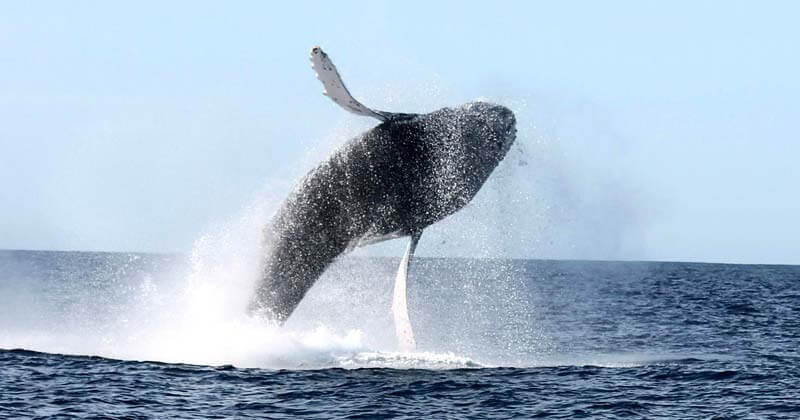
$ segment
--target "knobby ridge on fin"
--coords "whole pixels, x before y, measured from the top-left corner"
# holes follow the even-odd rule
[[[337,104],[346,110],[357,115],[367,116],[375,118],[383,122],[392,121],[397,121],[414,117],[417,114],[393,113],[385,111],[374,110],[364,105],[354,98],[345,85],[336,67],[324,51],[318,46],[312,48],[310,55],[310,59],[313,69],[324,88],[323,94],[327,96]]]

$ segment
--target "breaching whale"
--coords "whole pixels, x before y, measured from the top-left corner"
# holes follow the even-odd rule
[[[310,288],[334,259],[356,247],[395,238],[410,236],[410,241],[397,273],[394,292],[393,309],[398,338],[403,348],[410,349],[415,345],[406,307],[406,280],[409,265],[424,229],[461,209],[473,198],[498,164],[502,161],[515,139],[516,123],[514,113],[503,106],[482,102],[471,102],[456,108],[445,108],[426,114],[391,113],[368,108],[352,97],[331,60],[318,46],[311,50],[312,66],[325,89],[324,94],[345,109],[356,114],[377,118],[382,123],[347,142],[305,176],[296,186],[265,228],[265,255],[262,274],[249,309],[282,323],[288,318]]]

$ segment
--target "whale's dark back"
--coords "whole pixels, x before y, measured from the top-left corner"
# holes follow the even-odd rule
[[[265,230],[266,250],[262,280],[258,285],[253,307],[280,321],[285,320],[329,264],[349,247],[383,238],[411,235],[459,210],[473,198],[513,143],[516,131],[513,112],[501,106],[477,102],[455,109],[445,108],[435,112],[383,123],[351,140],[303,178],[295,188]]]

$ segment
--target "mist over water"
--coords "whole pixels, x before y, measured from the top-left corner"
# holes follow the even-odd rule
[[[129,360],[143,360],[210,365],[232,364],[239,367],[291,368],[372,367],[380,366],[428,368],[480,366],[471,358],[453,351],[483,349],[481,342],[463,342],[470,333],[460,334],[462,340],[452,347],[449,338],[438,340],[440,329],[432,317],[417,316],[420,330],[429,337],[417,353],[399,354],[389,311],[392,273],[397,260],[356,258],[341,260],[322,278],[286,325],[281,328],[247,316],[244,309],[253,285],[252,266],[246,263],[248,255],[234,251],[221,263],[219,254],[199,257],[202,251],[195,251],[188,264],[181,257],[127,254],[3,252],[4,268],[11,259],[20,261],[16,274],[7,268],[3,274],[0,319],[0,348],[20,348],[54,353],[92,355]],[[416,309],[415,315],[424,313],[425,309]],[[462,299],[454,307],[465,305]]]
[[[207,228],[187,255],[156,256],[133,254],[64,254],[55,261],[41,260],[42,266],[17,266],[14,253],[4,255],[0,348],[20,348],[59,353],[95,355],[114,358],[203,364],[285,368],[306,368],[336,366],[461,367],[488,365],[532,365],[546,362],[558,348],[538,325],[537,308],[522,279],[504,261],[483,259],[533,256],[560,257],[579,255],[614,256],[627,228],[623,219],[603,217],[619,213],[616,204],[630,205],[617,179],[597,167],[585,167],[581,178],[572,175],[575,171],[558,136],[540,122],[553,118],[541,115],[533,98],[475,98],[506,105],[516,112],[519,133],[513,148],[473,201],[461,211],[424,231],[417,255],[425,257],[467,257],[461,270],[447,272],[447,260],[416,260],[409,274],[409,308],[416,333],[421,337],[418,354],[398,354],[390,311],[392,282],[406,239],[397,240],[358,250],[334,264],[317,283],[282,329],[246,315],[245,309],[261,270],[263,228],[296,180],[344,142],[376,124],[373,120],[344,115],[326,136],[310,145],[305,157],[284,167],[285,176],[272,180],[236,214]],[[365,102],[378,108],[401,112],[427,112],[443,106],[459,106],[453,95],[438,83],[384,87],[365,94]],[[587,191],[597,191],[596,184],[605,186],[612,199],[578,200]],[[583,229],[602,218],[602,229]]]
[[[31,262],[30,256],[12,252],[3,255],[2,310],[0,333],[0,348],[21,348],[58,353],[94,355],[115,358],[215,365],[230,364],[248,367],[323,367],[336,364],[337,357],[346,357],[364,349],[362,330],[342,329],[324,317],[283,329],[247,315],[245,309],[260,270],[261,234],[267,207],[257,204],[245,210],[242,216],[217,228],[199,238],[190,256],[171,256],[124,254],[64,253]]]

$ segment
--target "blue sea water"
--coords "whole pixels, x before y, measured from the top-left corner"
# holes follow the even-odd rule
[[[318,282],[287,324],[280,328],[249,318],[243,309],[250,289],[248,258],[113,253],[0,251],[0,417],[5,418],[388,418],[580,418],[799,418],[800,410],[800,266],[735,265],[655,262],[593,262],[469,259],[417,259],[409,274],[409,309],[419,348],[408,354],[397,350],[390,312],[392,283],[398,259],[355,257],[343,258]]]

